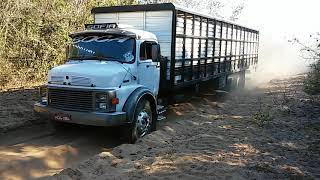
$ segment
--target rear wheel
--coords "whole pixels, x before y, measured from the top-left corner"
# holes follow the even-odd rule
[[[151,105],[149,101],[145,99],[143,99],[139,101],[137,106],[135,110],[134,118],[132,122],[132,124],[130,124],[129,131],[127,128],[126,132],[129,143],[135,143],[136,140],[148,134],[153,130],[154,130],[154,122],[155,122],[151,107]]]

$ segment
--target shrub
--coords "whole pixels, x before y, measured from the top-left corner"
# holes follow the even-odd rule
[[[320,61],[317,61],[317,62],[310,65],[310,71],[308,73],[306,78],[304,82],[304,86],[305,92],[309,94],[314,95],[320,94]]]
[[[304,82],[304,88],[305,92],[311,95],[315,95],[320,94],[320,32],[310,35],[310,39],[306,42],[303,42],[296,38],[289,42],[297,43],[301,47],[300,52],[301,50],[301,57],[307,60],[311,60],[310,68],[306,78]]]
[[[271,115],[269,110],[265,110],[267,111],[259,111],[253,114],[252,117],[252,122],[256,124],[261,127],[263,127],[269,124],[273,119],[273,117]]]

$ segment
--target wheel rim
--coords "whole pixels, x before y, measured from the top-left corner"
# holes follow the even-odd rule
[[[137,131],[137,135],[138,137],[142,137],[148,133],[150,129],[151,125],[151,114],[147,111],[144,109],[140,111],[137,118],[136,125]]]

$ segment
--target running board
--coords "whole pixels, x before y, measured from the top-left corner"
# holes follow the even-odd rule
[[[166,117],[161,115],[158,115],[157,121],[161,121],[166,119]]]
[[[162,115],[166,112],[166,108],[164,106],[158,105],[157,106],[157,112],[158,116],[157,121],[161,121],[166,119],[166,117]]]

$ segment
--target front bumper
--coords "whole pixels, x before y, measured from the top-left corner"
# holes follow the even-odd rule
[[[49,107],[45,105],[38,103],[37,102],[34,106],[34,111],[42,117],[51,119],[52,120],[58,121],[54,119],[54,116],[61,113],[69,115],[71,119],[67,121],[64,121],[58,120],[62,122],[87,125],[100,126],[117,126],[122,125],[128,123],[125,112],[102,113],[96,112],[87,112],[67,111]]]

